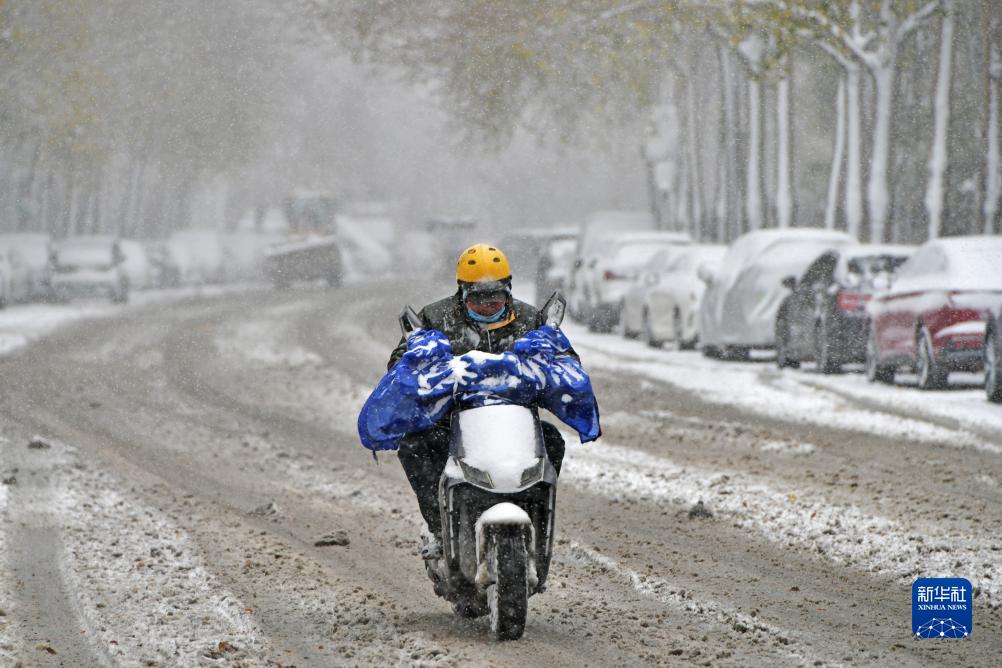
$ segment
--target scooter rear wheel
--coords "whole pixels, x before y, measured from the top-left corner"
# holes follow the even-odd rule
[[[491,631],[497,640],[515,640],[523,635],[527,613],[528,589],[527,583],[528,571],[528,556],[525,541],[525,533],[523,525],[500,525],[493,528],[490,541],[489,556],[495,580],[487,589]]]

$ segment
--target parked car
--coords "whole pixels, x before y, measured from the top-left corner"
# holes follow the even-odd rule
[[[125,258],[117,239],[106,236],[89,236],[66,239],[57,245],[54,255],[53,293],[58,301],[68,301],[80,297],[103,296],[114,302],[127,302],[129,290],[128,279],[122,267]]]
[[[773,349],[775,341],[775,316],[786,291],[781,284],[782,277],[802,272],[810,262],[825,250],[850,246],[857,243],[853,237],[841,232],[803,228],[759,230],[747,233],[732,243],[716,271],[705,268],[700,271],[700,277],[707,285],[700,307],[700,326],[704,356],[747,360],[752,349]]]
[[[644,265],[659,251],[691,244],[691,240],[687,234],[670,232],[630,232],[605,237],[601,250],[596,253],[580,276],[585,322],[592,331],[609,332],[620,322],[620,313],[626,293]]]
[[[932,240],[921,246],[899,270],[890,288],[874,295],[866,309],[870,320],[866,352],[867,377],[872,381],[892,382],[897,370],[912,369],[917,374],[919,387],[923,389],[943,388],[947,383],[949,372],[961,370],[977,371],[982,369],[984,361],[984,343],[989,315],[1002,307],[1002,236],[968,236]]]
[[[128,279],[130,290],[143,290],[153,287],[155,279],[154,268],[146,249],[141,242],[134,240],[120,240],[119,245],[123,254],[122,268]]]
[[[846,363],[863,362],[865,357],[867,329],[866,304],[877,289],[888,286],[894,273],[915,251],[915,247],[884,245],[860,245],[826,251],[811,263],[800,279],[793,275],[783,277],[782,284],[791,291],[780,305],[775,319],[776,359],[779,368],[799,366],[802,361],[814,361],[822,373],[838,373]]]
[[[988,400],[994,403],[1002,403],[1002,309],[991,313],[986,324],[986,332],[984,345],[985,389]]]
[[[654,231],[655,223],[650,213],[639,211],[601,211],[591,214],[581,230],[567,288],[568,313],[579,322],[586,322],[590,315],[587,310],[587,298],[584,277],[597,260],[597,256],[602,250],[605,237],[625,232],[636,231]]]
[[[153,271],[153,286],[157,288],[167,288],[180,286],[182,282],[182,271],[178,260],[175,256],[169,244],[161,241],[148,243],[147,252]]]
[[[25,302],[30,300],[32,292],[31,277],[31,271],[24,257],[16,246],[0,242],[0,270],[3,274],[4,285],[2,298],[5,303]]]
[[[540,252],[540,257],[536,271],[536,301],[542,303],[555,291],[566,292],[574,260],[574,254],[578,243],[577,236],[571,236],[550,238],[544,243]]]
[[[30,300],[47,300],[51,298],[51,288],[52,266],[51,260],[52,250],[51,238],[48,234],[38,233],[14,233],[0,235],[0,246],[16,249],[27,268],[30,278]]]
[[[660,347],[667,340],[674,340],[679,350],[695,349],[699,339],[699,305],[706,287],[698,276],[699,267],[715,271],[727,248],[719,245],[680,246],[677,250],[658,254],[664,266],[653,260],[648,266],[648,272],[638,280],[635,292],[627,297],[623,326],[625,334],[641,333],[649,346]]]

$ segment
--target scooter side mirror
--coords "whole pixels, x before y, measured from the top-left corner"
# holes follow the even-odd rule
[[[406,305],[401,312],[398,319],[403,336],[408,337],[416,331],[422,328],[423,324],[420,317],[410,305]]]
[[[562,322],[566,311],[566,300],[559,292],[555,291],[547,301],[540,311],[540,320],[543,325],[548,325],[554,328],[558,328]]]

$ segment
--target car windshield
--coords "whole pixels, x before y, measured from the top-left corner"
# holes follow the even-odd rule
[[[572,256],[576,249],[578,243],[576,238],[563,239],[552,241],[549,245],[547,252],[549,256],[552,260],[557,261]]]
[[[622,244],[615,252],[610,263],[614,266],[619,267],[639,267],[650,261],[660,252],[666,249],[671,244],[659,244],[655,242],[647,241],[636,241]]]
[[[899,255],[882,254],[878,255],[855,257],[848,260],[847,267],[846,284],[860,286],[872,286],[877,276],[887,276],[893,274],[909,257],[905,255]]]
[[[113,265],[112,245],[100,243],[82,243],[66,245],[59,249],[57,256],[57,264],[62,267],[104,268]]]

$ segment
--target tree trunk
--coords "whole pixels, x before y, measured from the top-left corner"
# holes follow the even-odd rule
[[[790,227],[793,213],[791,148],[790,125],[790,98],[789,94],[790,78],[788,72],[777,84],[777,162],[776,203],[777,227],[782,228]]]
[[[845,150],[846,120],[846,85],[845,78],[841,78],[838,84],[836,100],[837,112],[835,142],[830,171],[825,214],[825,228],[831,230],[835,229],[838,205],[838,190],[841,177],[841,171]]]
[[[895,78],[895,57],[892,55],[873,72],[875,87],[875,110],[868,190],[868,203],[870,223],[870,238],[873,243],[884,243],[886,239],[887,224],[889,216],[889,199],[888,172],[892,118],[892,106]],[[893,52],[895,47],[889,43],[887,48]]]
[[[692,224],[695,238],[700,239],[704,233],[703,200],[703,177],[700,150],[701,137],[696,111],[695,88],[692,78],[694,73],[690,72],[685,75],[686,87],[686,98],[688,166],[691,203]]]
[[[845,197],[845,210],[847,232],[857,239],[861,239],[863,214],[862,156],[862,144],[860,96],[860,72],[858,64],[846,69],[846,105],[847,155]]]
[[[749,230],[756,230],[762,228],[762,203],[760,166],[761,162],[761,84],[751,77],[748,82],[748,119],[749,133],[745,196],[745,212]]]
[[[1002,75],[1002,57],[999,52],[999,45],[994,42],[995,30],[991,30],[989,40],[987,102],[988,111],[986,121],[986,144],[984,186],[984,199],[982,208],[984,234],[993,234],[1000,214],[1000,198],[1002,198],[1002,165],[1000,165],[999,80]],[[999,19],[992,17],[993,29]]]
[[[931,152],[928,164],[928,181],[924,201],[928,219],[928,235],[930,239],[937,238],[941,232],[944,197],[944,177],[948,167],[947,132],[949,128],[954,24],[954,11],[953,0],[943,0],[945,12],[942,22],[939,60],[934,107],[934,133]]]
[[[725,45],[718,46],[720,56],[724,101],[724,131],[725,139],[724,152],[726,156],[724,166],[726,171],[727,205],[727,213],[733,220],[724,220],[725,229],[734,231],[734,236],[739,236],[744,227],[741,212],[741,196],[739,182],[738,163],[739,159],[737,130],[738,126],[738,119],[735,89],[736,83],[730,53]],[[725,235],[724,241],[729,240],[729,235]]]

